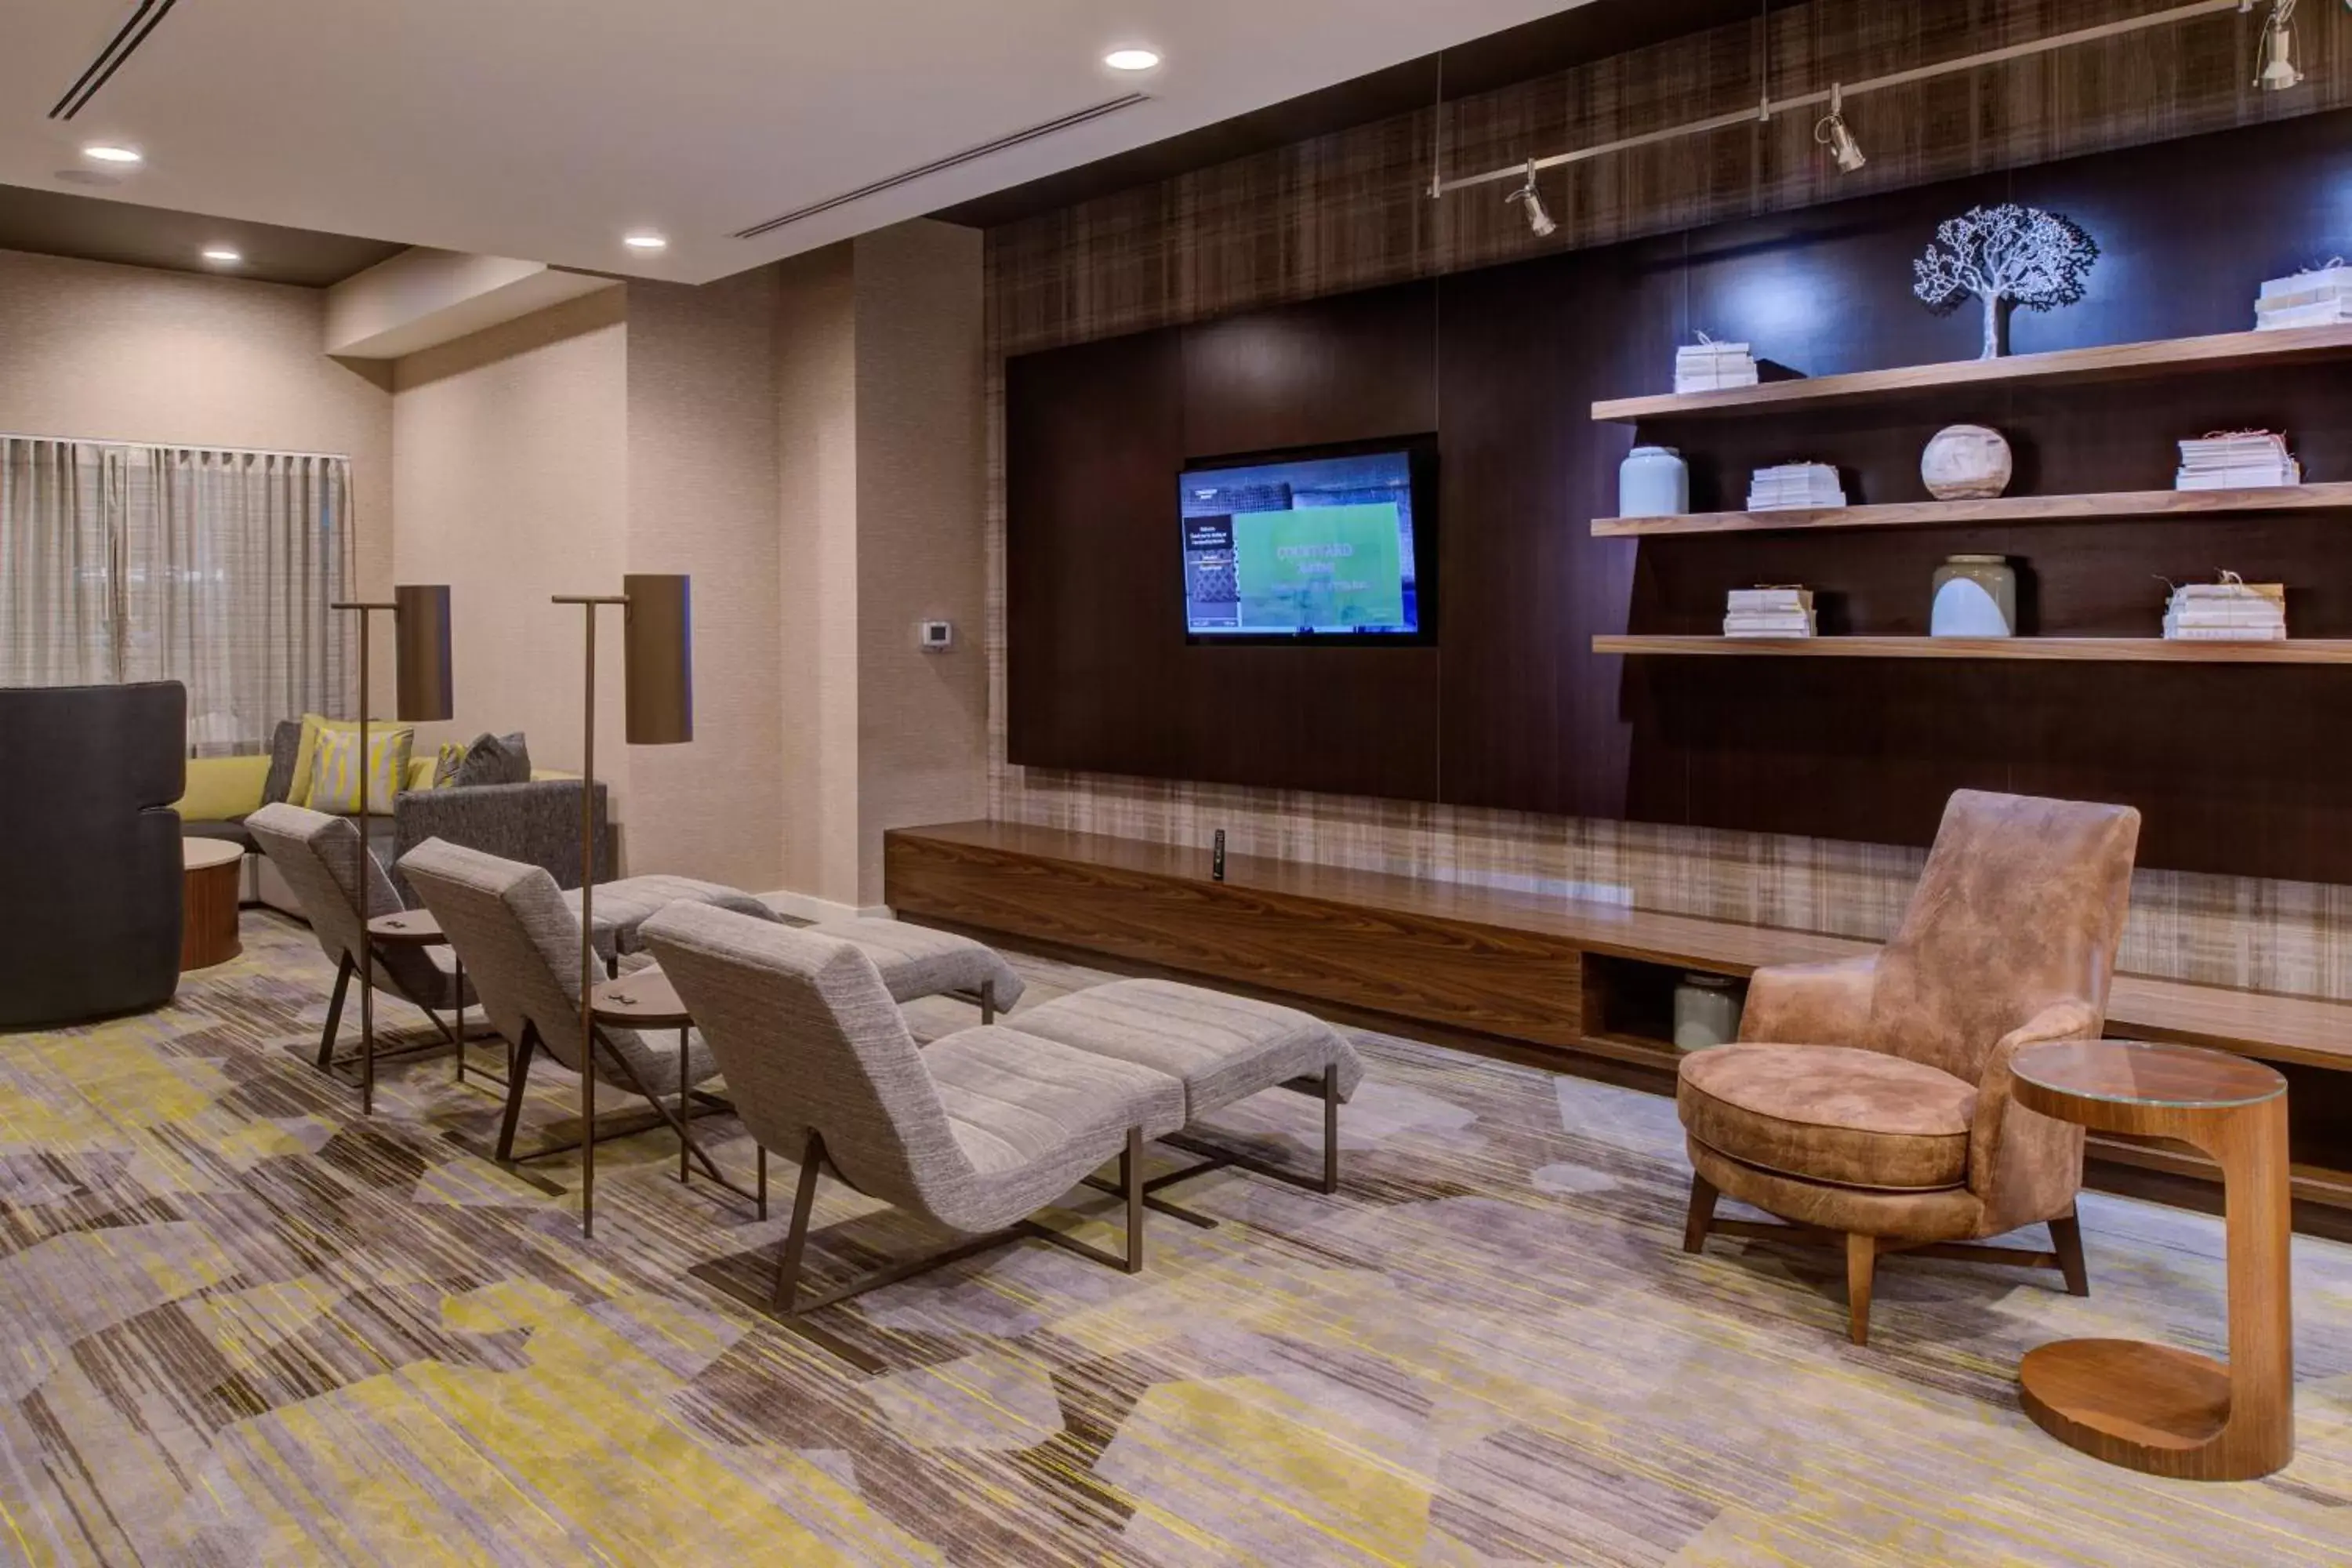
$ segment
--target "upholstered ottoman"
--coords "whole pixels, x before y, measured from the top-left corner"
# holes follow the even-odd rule
[[[1149,1181],[1146,1193],[1229,1164],[1324,1193],[1338,1190],[1338,1107],[1352,1097],[1363,1076],[1361,1061],[1351,1044],[1331,1026],[1302,1011],[1171,982],[1137,980],[1117,982],[1057,998],[1023,1014],[1013,1026],[1021,1032],[1153,1069],[1181,1080],[1187,1095],[1187,1131],[1161,1141],[1203,1156],[1203,1163]],[[1320,1180],[1306,1178],[1243,1154],[1207,1144],[1188,1131],[1202,1117],[1276,1086],[1322,1099],[1325,1109],[1325,1152]],[[1198,1224],[1202,1217],[1155,1200],[1154,1206]]]
[[[983,1025],[993,1022],[997,1012],[1011,1010],[1024,992],[1024,983],[1003,958],[983,943],[966,937],[885,919],[856,919],[818,923],[809,928],[813,934],[847,941],[864,952],[875,963],[893,1000],[900,1004],[933,995],[952,995],[979,1005]]]
[[[621,955],[637,951],[639,927],[662,909],[675,902],[703,904],[772,921],[779,919],[772,910],[756,896],[719,884],[674,875],[653,875],[625,879],[595,886],[592,910],[594,947],[609,964]],[[583,896],[577,889],[565,890],[561,896],[576,919]]]

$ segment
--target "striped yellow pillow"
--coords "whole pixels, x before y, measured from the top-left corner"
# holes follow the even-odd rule
[[[356,729],[321,728],[317,737],[309,798],[310,810],[352,816],[361,809],[361,776],[359,769],[359,734]],[[368,734],[368,804],[372,811],[389,811],[395,797],[407,784],[415,732],[413,727],[371,728]]]

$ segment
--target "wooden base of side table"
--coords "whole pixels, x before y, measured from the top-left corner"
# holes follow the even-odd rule
[[[242,952],[239,921],[243,851],[237,845],[215,839],[186,839],[183,841],[184,879],[183,942],[179,968],[184,973],[212,967],[238,957]]]
[[[2245,1450],[2234,1456],[2221,1453],[2216,1444],[2229,1425],[2232,1396],[2229,1369],[2212,1358],[2156,1343],[2116,1339],[2080,1339],[2045,1344],[2027,1353],[2020,1368],[2021,1403],[2037,1424],[2060,1441],[2111,1463],[2147,1473],[2180,1479],[2228,1480],[2254,1479],[2276,1468],[2275,1458]]]
[[[2053,1437],[2097,1458],[2149,1474],[2196,1480],[2244,1480],[2267,1476],[2290,1462],[2294,1447],[2286,1084],[2264,1065],[2188,1047],[2109,1039],[2031,1044],[2011,1058],[2012,1092],[2024,1109],[2106,1132],[2174,1140],[2199,1149],[2220,1164],[2224,1178],[2229,1363],[2158,1344],[2114,1339],[2068,1340],[2034,1348],[2020,1366],[2021,1401],[2031,1417]]]

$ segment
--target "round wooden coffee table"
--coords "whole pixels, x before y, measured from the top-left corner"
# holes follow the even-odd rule
[[[230,840],[184,837],[184,930],[180,965],[183,973],[214,966],[240,956],[239,912],[243,847]]]
[[[2015,1098],[2023,1108],[2102,1131],[2177,1140],[2203,1151],[2221,1165],[2225,1185],[2229,1362],[2136,1340],[2088,1339],[2055,1342],[2029,1352],[2019,1369],[2023,1405],[2034,1420],[2057,1439],[2100,1458],[2145,1472],[2185,1479],[2252,1479],[2281,1468],[2293,1457],[2293,1359],[2289,1267],[2291,1216],[2285,1081],[2273,1068],[2243,1058],[2183,1046],[2097,1039],[2024,1047],[2011,1058]]]

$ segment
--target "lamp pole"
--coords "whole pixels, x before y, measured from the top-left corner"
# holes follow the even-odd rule
[[[583,709],[581,823],[581,938],[579,1022],[582,1048],[582,1217],[583,1237],[593,1237],[595,1144],[595,1042],[593,997],[597,963],[593,942],[593,891],[596,876],[594,824],[597,612],[603,605],[623,606],[625,666],[625,739],[629,744],[677,744],[693,739],[689,579],[684,575],[627,574],[620,595],[556,595],[551,603],[583,607],[584,623]]]
[[[439,585],[396,585],[392,602],[332,601],[331,610],[360,615],[358,756],[360,795],[358,858],[353,866],[354,896],[360,913],[362,1046],[361,1092],[362,1116],[372,1116],[375,1072],[375,1039],[373,1020],[373,942],[365,928],[373,917],[366,867],[373,853],[371,842],[373,760],[370,743],[372,614],[381,611],[394,615],[396,717],[404,722],[441,721],[452,717],[453,702],[449,652],[449,587]]]

